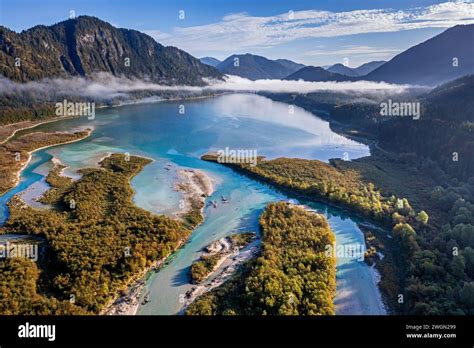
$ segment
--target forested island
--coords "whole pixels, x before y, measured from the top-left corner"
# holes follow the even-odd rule
[[[269,204],[259,219],[261,230],[261,251],[258,257],[251,260],[244,264],[235,276],[219,287],[203,295],[190,305],[186,311],[186,315],[334,315],[334,300],[336,286],[335,273],[335,258],[325,254],[325,247],[332,244],[335,239],[325,218],[321,215],[309,212],[300,207],[282,202]]]
[[[81,169],[82,176],[77,182],[60,177],[61,167],[53,169],[47,179],[52,188],[43,198],[45,202],[50,203],[54,209],[34,209],[26,205],[17,197],[10,202],[10,218],[2,229],[4,233],[33,234],[43,238],[47,246],[47,256],[37,263],[28,260],[6,259],[0,261],[3,279],[0,286],[0,301],[3,314],[74,314],[97,313],[117,297],[120,291],[142,274],[146,267],[168,256],[186,240],[192,229],[181,222],[164,216],[158,216],[137,207],[132,202],[133,191],[130,186],[130,180],[142,170],[151,160],[139,157],[114,154],[102,160],[99,168]]]

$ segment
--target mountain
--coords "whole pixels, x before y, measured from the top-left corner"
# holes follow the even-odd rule
[[[403,52],[370,73],[364,78],[370,80],[433,86],[470,74],[474,74],[474,24],[468,25],[457,25],[430,39]],[[453,66],[453,59],[457,59],[459,66]]]
[[[271,60],[261,56],[249,54],[245,54],[241,55],[232,55],[216,66],[219,71],[226,74],[240,76],[251,80],[264,79],[281,79],[293,73],[299,68],[299,64],[286,60]]]
[[[175,47],[166,47],[158,43],[151,37],[135,30],[119,29],[95,17],[82,16],[49,26],[39,25],[18,34],[0,25],[0,70],[3,75],[11,79],[24,82],[49,77],[91,76],[98,72],[107,72],[117,76],[124,76],[171,84],[182,84],[203,85],[202,77],[220,78],[221,74],[216,69],[204,64],[189,54]],[[15,57],[22,59],[20,68],[15,66]]]
[[[326,69],[326,70],[330,72],[339,74],[352,77],[356,77],[359,76],[359,73],[353,69],[342,64],[338,63]]]
[[[356,68],[351,68],[339,63],[331,66],[323,66],[323,68],[330,72],[352,77],[364,76],[376,69],[387,62],[385,61],[374,61],[363,64]]]
[[[357,78],[330,72],[320,67],[307,66],[290,75],[285,78],[285,80],[300,80],[316,82],[319,81],[353,81]]]
[[[303,64],[297,63],[287,59],[276,59],[278,60],[274,60],[277,62],[290,70],[292,70],[291,73],[295,72],[304,67],[306,66]]]
[[[363,64],[356,68],[352,69],[353,70],[358,73],[359,76],[364,76],[376,69],[385,63],[387,62],[385,61],[373,61]]]
[[[215,67],[220,63],[221,63],[221,61],[213,57],[204,57],[199,59],[201,62],[202,63],[210,66]]]

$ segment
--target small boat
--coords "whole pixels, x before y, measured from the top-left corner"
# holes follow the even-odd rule
[[[223,203],[228,203],[229,201],[230,200],[226,199],[222,194],[221,199]]]
[[[216,201],[211,201],[212,204],[214,208],[217,208],[217,204]]]

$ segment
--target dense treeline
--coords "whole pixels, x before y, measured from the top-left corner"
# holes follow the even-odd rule
[[[48,297],[37,293],[37,284],[39,277],[39,270],[35,262],[22,258],[7,258],[0,261],[0,313],[3,315],[18,315],[22,314],[35,315],[48,315],[52,314],[57,315],[82,314],[86,314],[86,311],[67,300],[58,300],[53,297]]]
[[[325,218],[321,215],[308,212],[301,208],[281,202],[268,205],[260,218],[262,237],[261,253],[259,257],[248,264],[232,279],[216,289],[200,297],[189,306],[186,313],[190,315],[325,315],[334,314],[333,301],[336,287],[335,274],[335,259],[325,254],[325,247],[334,243],[334,237]]]
[[[255,259],[251,259],[240,267],[232,277],[221,285],[210,291],[200,296],[187,307],[185,314],[188,315],[204,315],[208,316],[213,315],[237,315],[252,314],[247,302],[247,296],[243,296],[246,290],[246,281],[255,263]]]
[[[5,94],[0,96],[0,125],[6,125],[26,121],[39,122],[49,120],[59,120],[65,116],[56,116],[56,103],[64,101],[82,103],[94,103],[96,108],[107,106],[115,106],[147,98],[172,99],[187,99],[205,96],[213,96],[220,93],[209,91],[192,92],[186,91],[152,91],[146,90],[132,91],[125,96],[121,95],[115,96],[105,99],[98,100],[90,97],[80,97],[73,95],[66,95],[64,91],[52,91],[48,89],[38,91],[26,90],[14,92],[16,94]],[[71,116],[81,117],[84,115],[70,115]]]
[[[38,201],[44,204],[53,206],[56,208],[65,209],[64,202],[61,201],[60,196],[73,184],[73,178],[63,175],[63,170],[67,167],[60,163],[56,163],[50,171],[46,177],[45,181],[50,185],[50,189],[44,193],[41,197],[39,197]]]
[[[439,209],[449,212],[449,220],[439,229],[419,235],[417,239],[419,247],[409,254],[408,263],[410,276],[407,287],[410,313],[419,314],[474,314],[474,203],[474,188],[471,184],[466,191],[466,185],[461,185],[461,187],[449,186],[445,188],[439,186],[434,188],[431,194],[431,199]]]
[[[221,254],[215,254],[213,255],[202,255],[199,260],[192,263],[191,270],[191,278],[194,283],[199,283],[203,281],[214,269],[218,262],[221,257]]]
[[[69,102],[80,102],[84,103],[93,102],[98,106],[104,105],[104,102],[98,102],[94,99],[89,97],[80,97],[72,95],[65,95],[63,91],[53,91],[47,88],[42,89],[30,89],[16,90],[15,93],[6,93],[0,96],[0,125],[5,125],[25,121],[42,121],[50,119],[59,119],[63,116],[56,115],[56,103],[62,103],[65,99]]]
[[[474,76],[467,76],[440,86],[421,98],[422,113],[419,120],[395,119],[373,126],[371,130],[382,148],[391,151],[391,161],[414,172],[422,183],[413,194],[421,198],[423,204],[430,207],[429,213],[436,222],[435,228],[418,231],[416,238],[417,247],[407,254],[407,304],[404,308],[406,312],[418,314],[474,314],[474,276],[473,272],[474,228],[474,155]]]
[[[57,171],[48,177],[49,183],[55,185],[56,194],[49,197],[56,197],[56,209],[40,210],[27,207],[17,199],[10,204],[11,215],[5,226],[5,233],[28,233],[42,236],[55,257],[55,267],[49,267],[52,274],[47,274],[50,286],[46,291],[53,294],[60,301],[73,297],[77,306],[91,312],[97,313],[134,277],[154,262],[167,256],[173,251],[187,238],[191,231],[179,222],[167,217],[154,215],[133,205],[132,200],[133,192],[129,181],[151,160],[132,156],[128,158],[122,155],[113,155],[102,161],[100,169],[82,169],[82,178],[68,186],[66,181],[57,179]],[[3,283],[9,288],[12,282],[0,275]]]
[[[234,164],[230,166],[248,175],[309,198],[340,204],[367,217],[392,225],[392,237],[397,249],[401,278],[398,285],[391,285],[387,292],[391,297],[388,301],[394,305],[394,310],[404,313],[417,314],[469,314],[473,313],[472,292],[474,283],[472,276],[472,264],[474,245],[474,204],[469,202],[474,196],[474,191],[471,185],[461,184],[457,188],[451,186],[447,189],[435,187],[429,199],[439,206],[439,210],[449,210],[451,218],[440,230],[429,225],[429,215],[423,210],[416,212],[411,206],[406,198],[400,199],[393,196],[387,198],[370,183],[366,183],[355,170],[339,170],[323,162],[306,160],[281,158],[268,161],[262,161],[255,167],[245,164]],[[402,302],[397,302],[400,294],[404,296]],[[212,160],[213,156],[205,156],[207,160]]]
[[[54,114],[54,109],[53,104],[45,105],[38,104],[31,107],[25,106],[19,103],[18,104],[9,106],[5,105],[0,106],[0,125],[5,125],[25,121],[42,121],[51,118]],[[1,96],[0,100],[3,102],[6,98]]]
[[[270,160],[264,160],[260,158],[257,166],[243,163],[225,164],[238,171],[255,178],[310,198],[316,199],[346,207],[366,217],[380,222],[389,226],[402,222],[417,227],[426,223],[428,219],[425,212],[421,211],[417,213],[412,207],[406,198],[400,199],[394,196],[386,197],[371,183],[365,183],[357,172],[352,170],[342,171],[326,163],[316,160],[281,158]],[[216,161],[216,157],[212,155],[204,155],[203,160]]]
[[[336,106],[331,112],[331,116],[360,131],[371,134],[382,148],[405,158],[411,158],[416,166],[432,173],[438,181],[443,182],[449,181],[451,177],[464,181],[472,180],[474,169],[474,117],[474,76],[470,75],[445,84],[424,95],[417,97],[405,96],[402,101],[416,101],[420,103],[421,113],[419,120],[414,120],[410,117],[380,117],[380,103],[349,103]]]
[[[474,75],[470,75],[445,84],[433,90],[426,95],[419,98],[422,109],[421,117],[418,121],[408,124],[396,119],[384,124],[378,129],[380,142],[388,149],[396,149],[397,152],[414,153],[421,157],[429,158],[437,163],[448,174],[464,180],[472,176],[474,168],[474,161],[470,155],[474,145],[473,127],[474,123]],[[452,152],[458,152],[460,160],[453,164]],[[396,136],[402,128],[404,137]],[[394,127],[390,132],[388,126]],[[390,135],[388,139],[383,136]],[[400,138],[405,139],[403,143]],[[417,136],[413,137],[414,132]]]
[[[379,154],[367,159],[362,159],[351,162],[343,161],[336,161],[338,167],[355,168],[378,184],[380,183],[397,191],[400,184],[404,184],[404,189],[413,185],[413,189],[406,190],[407,197],[416,199],[418,205],[423,205],[429,215],[430,222],[426,228],[416,230],[416,237],[406,225],[403,232],[399,226],[397,231],[410,240],[410,246],[400,253],[402,262],[399,268],[403,270],[405,282],[402,292],[405,296],[405,302],[399,309],[405,313],[424,314],[472,314],[474,309],[472,300],[473,272],[472,252],[474,248],[474,186],[470,181],[462,182],[445,174],[449,179],[445,181],[438,178],[436,172],[424,167],[424,162],[404,156],[391,155],[389,160]],[[394,181],[391,177],[394,173],[398,175]],[[406,243],[400,243],[400,247],[405,247]],[[394,240],[400,242],[399,237]]]

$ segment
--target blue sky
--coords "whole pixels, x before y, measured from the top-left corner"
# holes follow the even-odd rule
[[[238,0],[74,0],[40,0],[0,0],[0,23],[16,31],[24,30],[38,24],[50,25],[68,18],[71,10],[77,15],[94,15],[119,27],[136,29],[147,33],[163,44],[177,46],[198,57],[210,55],[222,59],[234,53],[252,53],[274,58],[286,58],[312,65],[324,65],[341,62],[346,58],[350,66],[355,66],[371,60],[389,59],[398,53],[439,33],[452,25],[474,23],[474,3],[468,0],[455,2],[422,0],[376,1],[332,0]],[[180,18],[180,11],[184,11],[184,18]]]

